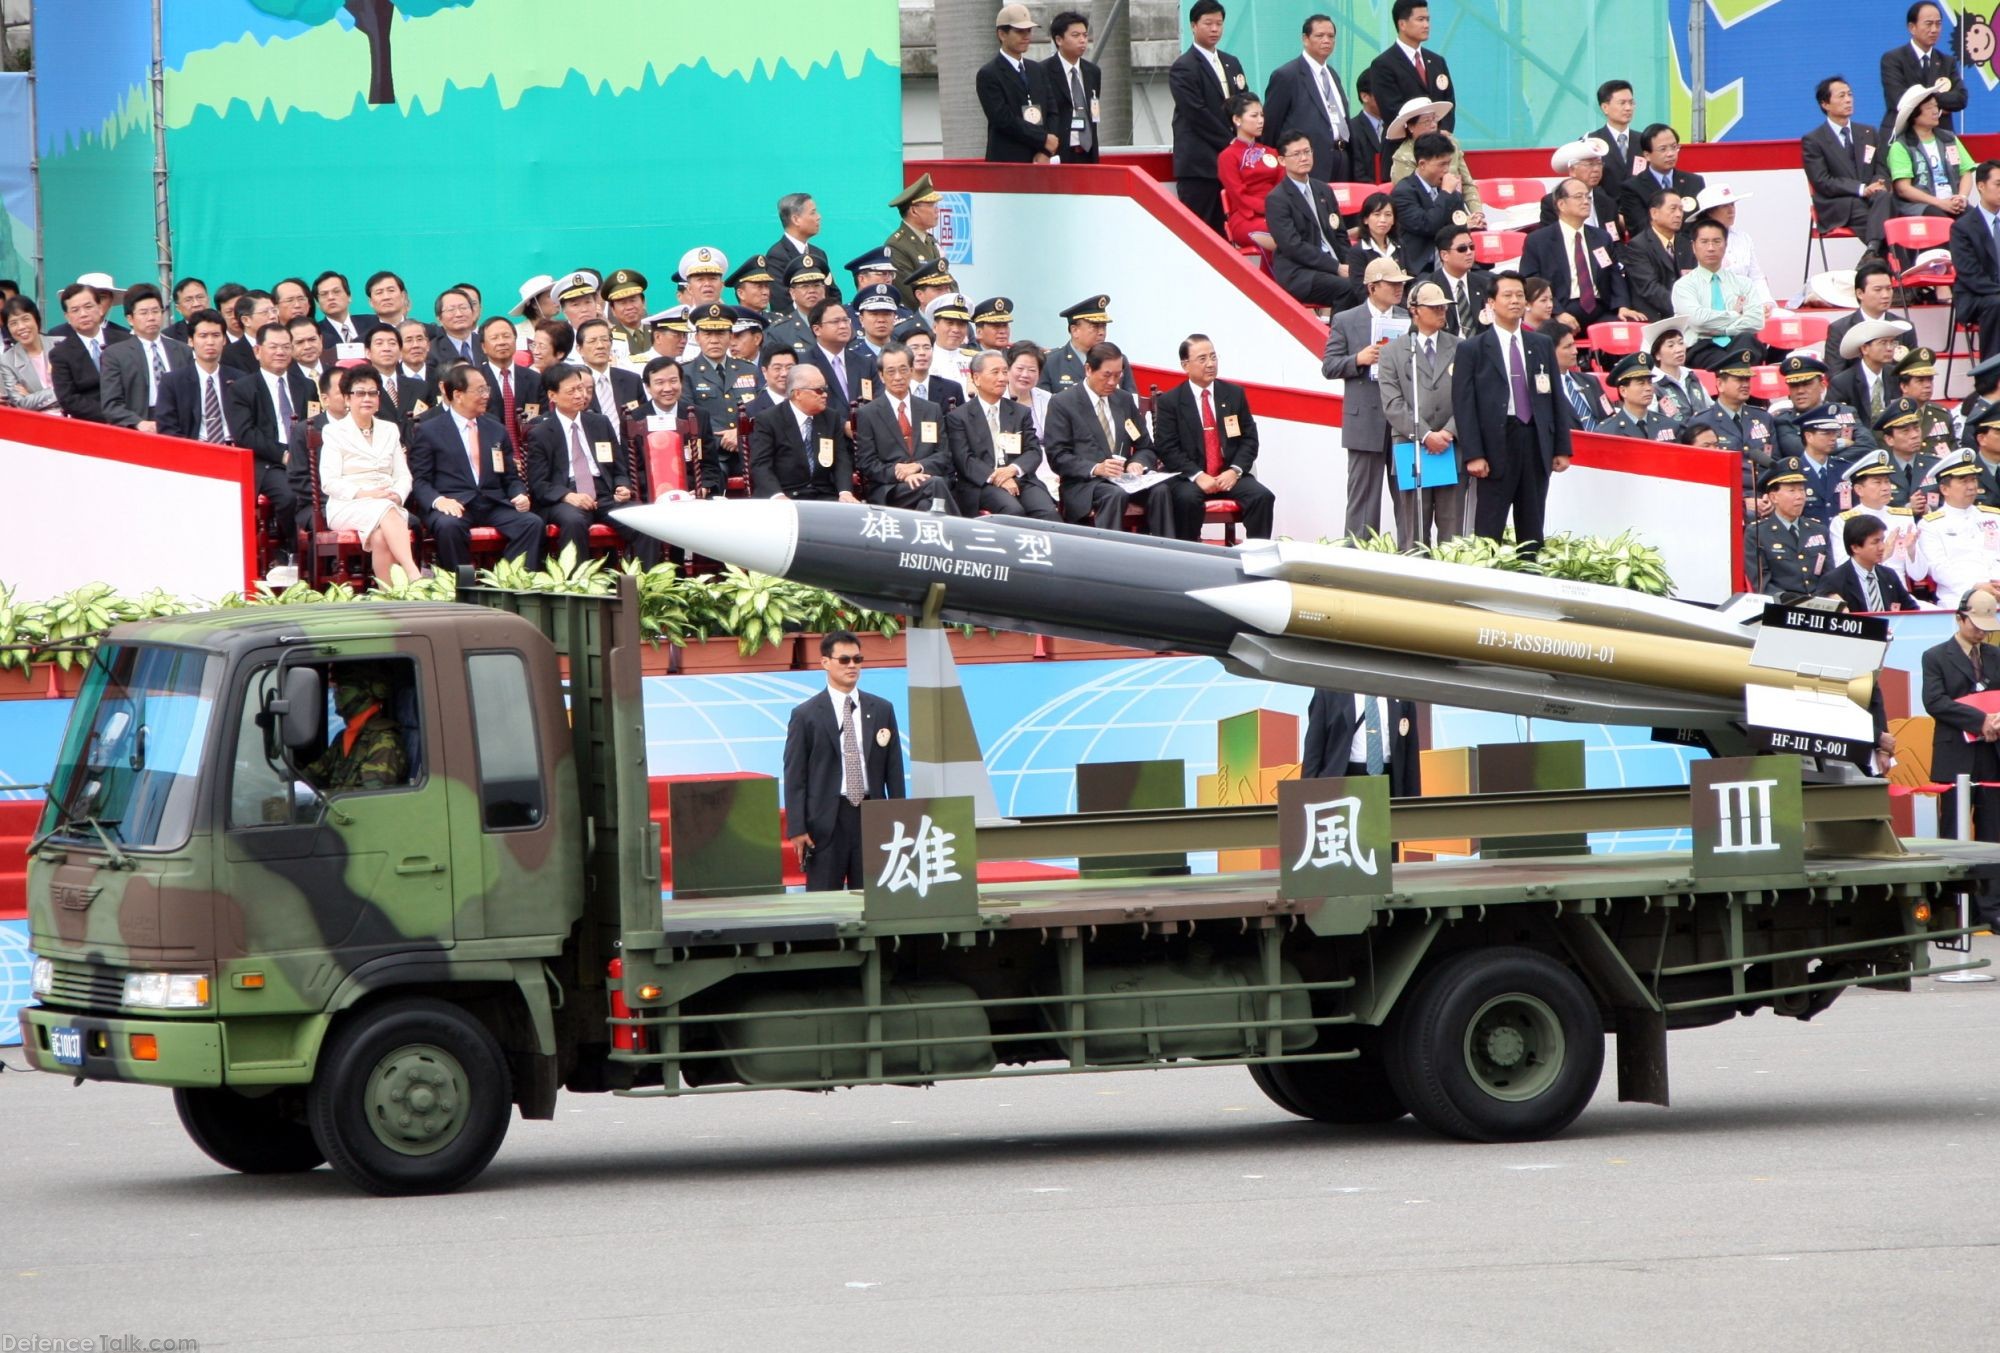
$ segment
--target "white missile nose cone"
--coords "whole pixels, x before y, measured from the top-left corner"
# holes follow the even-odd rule
[[[783,576],[791,567],[798,538],[798,517],[795,505],[786,498],[738,500],[672,500],[615,509],[611,515],[622,524],[695,554],[757,572]]]
[[[1189,596],[1256,630],[1269,634],[1283,634],[1293,615],[1291,584],[1282,581],[1266,580],[1191,591]]]

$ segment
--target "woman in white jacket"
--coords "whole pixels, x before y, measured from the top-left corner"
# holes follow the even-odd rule
[[[381,394],[380,378],[372,368],[365,366],[343,369],[338,383],[350,406],[347,416],[327,421],[318,466],[328,528],[355,531],[372,555],[373,572],[379,582],[389,579],[391,566],[400,566],[408,579],[420,576],[403,507],[413,484],[396,424],[377,417]]]

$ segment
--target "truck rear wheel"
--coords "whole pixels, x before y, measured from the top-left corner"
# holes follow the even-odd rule
[[[451,1192],[477,1176],[492,1159],[506,1133],[511,1117],[511,1089],[502,1052],[488,1030],[462,1009],[435,999],[404,999],[367,1010],[343,1027],[324,1048],[307,1104],[314,1137],[334,1168],[358,1187],[381,1196]]]
[[[1400,1118],[1408,1111],[1391,1086],[1379,1055],[1365,1049],[1359,1059],[1344,1061],[1255,1064],[1248,1067],[1258,1088],[1279,1107],[1298,1116],[1325,1123],[1355,1125],[1390,1122]]]
[[[1554,1136],[1573,1122],[1593,1096],[1603,1066],[1604,1038],[1600,1013],[1587,988],[1572,971],[1539,952],[1523,948],[1467,951],[1446,961],[1420,983],[1392,1024],[1386,1062],[1389,1079],[1397,1096],[1421,1122],[1441,1133],[1473,1141],[1522,1141]]]
[[[249,1174],[274,1174],[311,1171],[326,1162],[308,1126],[293,1116],[284,1091],[253,1097],[225,1088],[184,1088],[173,1090],[174,1102],[182,1125],[196,1145],[215,1162],[231,1170]]]

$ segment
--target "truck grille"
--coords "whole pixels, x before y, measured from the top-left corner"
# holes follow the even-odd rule
[[[45,1000],[48,1004],[94,1008],[116,1009],[121,1005],[125,974],[123,970],[94,964],[54,961],[52,990]]]

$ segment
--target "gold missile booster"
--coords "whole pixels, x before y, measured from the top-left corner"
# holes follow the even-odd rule
[[[1866,708],[1875,682],[1870,672],[1848,678],[1817,677],[1753,665],[1749,646],[1706,642],[1562,620],[1547,620],[1500,613],[1473,606],[1409,600],[1326,586],[1289,583],[1291,614],[1285,634],[1460,662],[1487,662],[1736,699],[1752,684],[1835,695]]]

